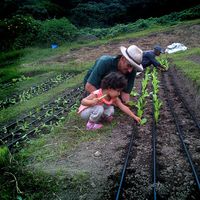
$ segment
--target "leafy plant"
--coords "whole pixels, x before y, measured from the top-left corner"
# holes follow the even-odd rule
[[[54,19],[43,21],[39,30],[38,29],[38,34],[37,38],[38,42],[42,43],[42,44],[50,46],[51,43],[55,43],[59,44],[63,43],[67,41],[72,41],[77,35],[78,30],[77,29],[73,24],[71,24],[69,20],[65,18],[60,18],[62,19]]]
[[[1,146],[0,149],[0,167],[4,167],[8,165],[10,161],[10,155],[9,150],[7,146]]]
[[[152,73],[152,77],[153,91],[152,98],[153,96],[154,112],[154,118],[157,125],[159,119],[160,113],[160,109],[162,105],[162,104],[161,100],[158,99],[158,95],[157,95],[159,91],[159,81],[157,77],[158,74],[156,68],[154,68]]]
[[[144,125],[147,121],[147,118],[142,118],[140,122],[140,125]]]
[[[161,57],[159,57],[158,60],[167,72],[168,68],[169,70],[169,64],[168,60]]]

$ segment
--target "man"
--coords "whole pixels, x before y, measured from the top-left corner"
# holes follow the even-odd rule
[[[153,50],[145,51],[144,50],[142,61],[142,66],[145,68],[151,65],[153,65],[153,66],[158,68],[161,69],[161,68],[164,69],[164,66],[163,66],[157,61],[155,57],[158,56],[160,56],[161,53],[164,53],[164,51],[159,45],[155,45]]]
[[[128,81],[127,87],[125,88],[121,94],[121,98],[124,103],[128,102],[130,99],[130,94],[133,87],[136,74],[137,71],[143,71],[143,68],[141,64],[142,60],[142,57],[143,53],[141,49],[134,45],[132,45],[127,48],[126,48],[122,46],[120,48],[122,55],[116,56],[103,56],[98,59],[95,63],[94,65],[88,72],[84,79],[85,89],[86,91],[90,93],[100,88],[101,80],[108,74],[113,71],[118,71],[125,75],[125,76]]]

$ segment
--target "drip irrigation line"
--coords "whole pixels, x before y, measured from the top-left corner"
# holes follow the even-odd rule
[[[4,109],[10,107],[8,106],[14,105],[20,102],[20,95],[25,94],[22,92],[25,92],[31,95],[30,98],[25,98],[22,102],[26,101],[43,93],[46,92],[52,88],[53,88],[60,84],[66,80],[67,80],[73,77],[74,75],[69,73],[67,74],[66,74],[61,78],[63,78],[62,81],[56,83],[54,80],[50,79],[45,82],[40,84],[41,85],[34,85],[32,86],[28,89],[23,91],[19,94],[10,95],[10,96],[3,100],[5,103],[6,104],[0,104],[0,110],[4,108]],[[9,102],[5,102],[7,99],[11,99],[12,98],[16,100],[16,102],[15,103]],[[56,75],[55,79],[57,77]]]
[[[20,118],[19,120],[11,122],[11,123],[5,126],[6,129],[8,129],[13,126],[15,126],[18,122],[22,121],[22,122],[27,118],[32,116],[29,114],[28,114],[26,115],[25,116]],[[62,97],[59,97],[64,99],[74,93],[74,91],[80,89],[81,87],[81,86],[80,84],[77,88],[73,88],[73,89],[69,91],[69,90],[65,93],[62,95],[60,96]],[[54,105],[55,104],[55,100],[57,99],[53,98],[55,99],[51,100],[49,104],[45,105],[44,104],[42,105],[40,110],[43,110],[46,105],[47,109],[49,107],[53,107],[50,105]],[[34,113],[38,112],[34,109],[31,110],[32,114],[36,114]],[[4,126],[2,126],[1,128],[2,130]]]
[[[32,133],[34,133],[35,129],[30,130],[28,133],[26,133],[22,136],[18,138],[17,137],[14,141],[10,142],[7,146],[9,147],[7,148],[10,148],[15,144],[20,141],[24,139],[24,138]],[[58,119],[57,116],[61,114],[62,114],[62,110],[60,111],[53,116],[52,116],[48,118],[39,125],[38,127],[40,127],[42,123],[44,124],[48,124],[46,123],[53,121],[53,119]],[[65,113],[70,110],[68,109],[75,104],[73,102],[69,107],[69,108],[65,110]]]
[[[194,176],[199,190],[200,190],[200,184],[199,177],[195,168],[194,164],[193,164],[191,156],[184,142],[183,136],[183,132],[181,128],[182,127],[178,125],[180,124],[178,118],[178,117],[174,111],[174,106],[172,102],[171,102],[169,98],[167,98],[167,102],[174,119],[177,131],[178,131],[178,134],[183,148],[185,152],[190,165]],[[166,84],[165,84],[164,85],[165,94],[167,94],[168,93]],[[164,80],[165,83],[166,83],[166,75],[164,75],[165,82]],[[167,96],[169,97],[168,94]]]
[[[77,102],[75,101],[69,101],[65,109],[64,108],[64,111],[62,107],[55,112],[54,115],[49,118],[46,119],[44,118],[43,122],[42,122],[39,124],[46,123],[53,120],[54,119],[58,120],[58,115],[62,114],[67,113],[72,106]],[[4,136],[1,140],[5,141],[5,139],[11,136],[12,136],[12,142],[11,142],[7,145],[10,147],[12,146],[17,142],[23,139],[28,135],[29,135],[36,130],[35,129],[33,126],[33,129],[28,132],[29,133],[25,132],[21,137],[19,137],[15,140],[13,142],[13,137],[21,136],[19,135],[22,133],[18,132],[18,133],[16,132],[20,130],[20,128],[14,132],[16,134],[14,135],[13,136],[13,131],[11,134]],[[28,124],[30,125],[38,121],[40,119],[36,119],[34,120],[30,123]],[[80,95],[80,93],[79,93],[76,94],[71,96],[76,97]],[[41,118],[46,114],[44,113],[41,115],[39,115],[41,121]],[[52,100],[53,103],[47,104],[49,105],[54,104],[54,100],[53,102]],[[75,89],[72,89],[74,90],[70,93],[72,94]],[[41,126],[40,124],[39,127]]]
[[[2,138],[0,139],[3,140],[4,140],[14,134],[15,134],[21,130],[22,130],[20,126],[18,129],[13,132],[11,132],[11,133],[6,135]],[[34,119],[36,120],[31,121],[27,126],[30,126],[36,122],[40,120],[41,119]],[[43,114],[38,116],[38,118],[40,117],[40,118],[44,116],[45,116],[45,111]]]
[[[200,123],[199,123],[195,114],[196,113],[191,112],[191,108],[190,110],[188,104],[185,99],[181,94],[179,89],[175,81],[175,78],[170,69],[169,73],[170,71],[170,77],[172,77],[172,81],[175,87],[175,90],[177,94],[182,102],[185,108],[188,112],[195,123],[195,124],[200,131]]]
[[[156,144],[157,130],[154,114],[154,110],[155,110],[154,106],[154,102],[152,102],[152,109],[153,113],[152,120],[152,143],[153,149],[152,154],[153,160],[152,158],[153,164],[152,162],[153,166],[153,192],[154,200],[158,199],[157,198],[156,185],[157,187],[156,178],[156,169],[157,171],[156,164]]]
[[[125,175],[126,170],[128,163],[129,157],[133,143],[134,135],[132,131],[131,139],[130,140],[129,147],[125,161],[122,171],[121,176],[119,187],[117,192],[115,200],[118,200],[120,196],[120,194],[122,187]],[[137,129],[137,128],[134,129],[136,133]]]

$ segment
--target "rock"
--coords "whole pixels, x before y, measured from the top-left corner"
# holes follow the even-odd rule
[[[196,149],[197,152],[200,152],[200,146],[197,146]]]
[[[190,142],[189,141],[185,139],[184,142],[186,144],[190,144]]]
[[[102,154],[98,151],[97,150],[94,154],[95,157],[100,157],[101,155]]]

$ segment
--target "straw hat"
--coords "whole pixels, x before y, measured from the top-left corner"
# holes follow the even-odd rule
[[[132,45],[127,48],[123,46],[120,47],[121,52],[124,57],[129,61],[131,65],[137,69],[137,71],[143,71],[142,61],[143,51],[135,45]]]

